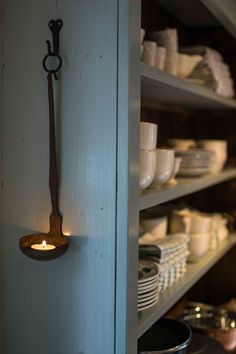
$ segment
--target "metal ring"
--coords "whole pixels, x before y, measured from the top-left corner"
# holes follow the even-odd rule
[[[52,54],[48,54],[44,57],[43,62],[43,66],[46,72],[47,71],[49,73],[54,73],[54,74],[59,71],[62,65],[62,61],[61,57],[57,54],[51,53]],[[55,57],[59,60],[58,67],[57,65],[56,69],[48,69],[46,65],[46,62],[49,57]]]

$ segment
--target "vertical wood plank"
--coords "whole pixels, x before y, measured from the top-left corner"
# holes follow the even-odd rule
[[[19,2],[6,0],[6,69],[4,77],[4,226],[4,252],[5,354],[90,354],[97,353],[110,354],[114,352],[115,291],[116,193],[116,176],[117,74],[117,0],[86,1],[66,0],[51,1],[23,0]],[[48,119],[46,75],[42,69],[41,61],[46,51],[45,40],[52,38],[47,26],[49,19],[61,17],[64,22],[61,41],[61,51],[64,61],[61,77],[55,88],[58,117],[57,123],[60,164],[61,192],[61,208],[64,218],[64,231],[72,235],[70,249],[64,257],[51,262],[41,263],[26,258],[18,249],[18,241],[21,236],[32,231],[47,231],[50,208],[48,185]]]
[[[118,166],[118,186],[117,209],[117,294],[116,320],[117,322],[116,337],[116,353],[137,354],[137,300],[138,256],[139,196],[139,148],[140,95],[140,32],[141,2],[138,0],[129,0],[131,1],[119,0],[118,59]]]

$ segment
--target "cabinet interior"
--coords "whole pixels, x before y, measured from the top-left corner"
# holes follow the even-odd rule
[[[168,10],[168,5],[172,1],[142,0],[142,8],[141,27],[145,29],[147,33],[169,27],[178,29],[179,41],[180,46],[184,46],[201,44],[214,48],[222,54],[225,61],[229,66],[235,83],[236,83],[236,49],[235,40],[199,1],[194,1],[188,6],[188,1],[181,0],[177,3],[186,5],[186,14],[176,11],[175,18]],[[141,121],[158,123],[158,147],[166,146],[166,139],[171,138],[210,139],[226,139],[228,143],[228,164],[235,166],[236,158],[236,143],[235,136],[236,126],[235,113],[222,110],[200,111],[192,109],[186,109],[178,105],[170,107],[153,102],[147,102],[143,100],[141,106]],[[229,301],[236,293],[236,285],[232,268],[236,255],[236,247],[234,247],[199,280],[183,297],[177,304],[183,303],[186,299],[218,305]],[[229,212],[235,209],[236,191],[236,178],[223,183],[158,206],[142,211],[139,216],[151,212],[157,215],[167,215],[178,205],[190,205],[204,212]],[[193,12],[188,10],[189,6]]]

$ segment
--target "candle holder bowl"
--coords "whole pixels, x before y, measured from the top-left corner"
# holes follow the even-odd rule
[[[67,250],[69,245],[69,241],[67,236],[61,235],[55,235],[48,233],[42,233],[40,234],[32,234],[22,237],[19,242],[19,246],[22,252],[27,256],[33,259],[44,261],[52,260],[57,258],[63,255]],[[37,244],[42,244],[43,240],[47,242],[45,243],[55,246],[55,248],[51,250],[40,250],[34,249],[30,246]]]

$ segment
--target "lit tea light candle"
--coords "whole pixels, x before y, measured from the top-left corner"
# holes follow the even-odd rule
[[[31,245],[31,248],[35,250],[43,251],[47,251],[52,250],[56,248],[54,245],[48,244],[47,244],[45,240],[41,242],[43,243],[41,244],[35,244]]]

